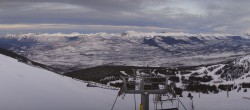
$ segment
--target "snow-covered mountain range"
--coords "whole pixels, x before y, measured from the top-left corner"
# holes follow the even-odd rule
[[[170,67],[207,64],[216,63],[230,59],[236,58],[236,56],[248,53],[250,49],[250,36],[246,34],[241,35],[221,34],[200,34],[178,33],[150,33],[132,32],[130,31],[125,33],[119,34],[98,33],[92,34],[87,34],[73,33],[69,34],[57,33],[53,34],[43,33],[33,34],[35,33],[23,34],[4,34],[0,35],[0,47],[2,47],[16,52],[32,60],[48,65],[65,72],[102,65],[115,65],[138,66],[151,66]]]

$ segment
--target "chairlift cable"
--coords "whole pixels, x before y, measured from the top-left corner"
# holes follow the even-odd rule
[[[184,110],[188,110],[187,109],[179,98],[176,96],[176,97],[184,108],[186,109]]]
[[[187,110],[187,109],[180,99],[179,98],[175,92],[172,93],[175,94],[177,99],[181,104],[184,108],[186,110]],[[173,88],[172,89],[171,87],[172,91],[174,91]]]
[[[163,102],[161,102],[161,109],[163,110]]]
[[[135,110],[136,110],[136,97],[134,92],[134,98]]]
[[[156,110],[157,103],[155,99],[155,94],[153,94],[153,98],[154,106],[154,110]]]
[[[120,94],[118,94],[115,100],[111,109],[112,110],[113,110],[114,107],[116,103],[117,99],[119,95]]]

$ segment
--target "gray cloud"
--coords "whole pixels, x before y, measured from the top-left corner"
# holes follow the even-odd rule
[[[183,31],[193,33],[209,32],[236,33],[249,32],[250,30],[249,23],[250,25],[250,9],[249,7],[250,1],[246,0],[206,0],[208,1],[200,0],[10,0],[0,0],[0,30],[1,28],[1,24],[58,24],[85,25],[100,25],[109,27],[112,26],[130,26],[141,27],[138,31],[151,31],[147,28],[143,29],[143,27],[158,27],[160,32],[164,29],[171,29],[165,31]],[[113,32],[120,32],[126,28],[120,29],[107,28],[109,29],[103,29],[103,31]],[[101,28],[91,28],[90,32],[101,31]],[[66,31],[67,29],[61,30],[63,29],[58,28],[53,31]],[[73,27],[67,30],[74,31]],[[18,31],[18,27],[14,29]],[[152,28],[152,31],[156,31]]]

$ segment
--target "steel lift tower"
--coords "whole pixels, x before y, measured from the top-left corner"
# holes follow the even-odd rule
[[[170,75],[161,76],[154,73],[153,73],[151,69],[133,69],[134,73],[134,76],[130,77],[125,77],[121,76],[121,77],[123,81],[123,86],[120,91],[121,93],[130,94],[141,94],[141,99],[140,110],[149,110],[149,95],[152,94],[157,94],[161,95],[171,93],[169,94],[174,94],[174,93],[171,88],[168,84],[168,80],[170,77]],[[157,109],[160,110],[175,110],[173,109]],[[141,74],[137,71],[143,71],[143,73]],[[147,71],[149,72],[146,72]]]

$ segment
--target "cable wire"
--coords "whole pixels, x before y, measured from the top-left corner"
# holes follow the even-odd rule
[[[186,109],[184,110],[188,110],[187,109],[179,98],[176,96],[176,97],[184,108]]]
[[[174,92],[172,93],[175,94],[177,99],[181,104],[184,108],[186,110],[187,110],[187,109],[182,102],[178,97],[176,93]],[[174,91],[173,88],[170,89],[173,91]]]
[[[136,110],[136,97],[134,92],[134,98],[135,110]]]
[[[112,110],[113,110],[114,107],[116,103],[117,99],[119,95],[120,94],[118,94],[115,100],[111,109]]]

